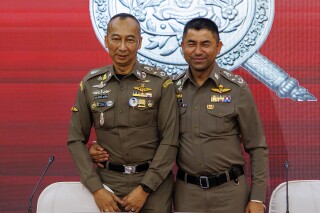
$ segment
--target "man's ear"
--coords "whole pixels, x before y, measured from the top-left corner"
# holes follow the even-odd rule
[[[220,54],[221,49],[223,45],[222,41],[220,40],[217,45],[217,54]]]
[[[105,47],[108,48],[107,37],[109,35],[106,34],[104,38]]]

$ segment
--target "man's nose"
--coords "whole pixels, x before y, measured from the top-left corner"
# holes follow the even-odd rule
[[[127,49],[126,44],[126,42],[125,41],[121,41],[121,43],[119,49],[119,50],[123,51]]]
[[[200,45],[196,45],[195,52],[195,54],[201,54],[202,52],[202,47]]]

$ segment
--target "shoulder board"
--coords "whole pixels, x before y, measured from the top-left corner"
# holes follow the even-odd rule
[[[186,74],[186,70],[182,72],[181,73],[170,76],[173,81],[176,81],[180,79]]]
[[[106,67],[97,68],[92,70],[88,72],[86,76],[83,78],[83,82],[85,82],[92,78],[96,76],[98,76],[105,73],[111,69],[111,66],[104,66]]]
[[[153,67],[148,65],[142,64],[141,67],[142,67],[142,71],[143,71],[147,73],[152,75],[157,76],[164,79],[167,78],[168,74],[167,76],[167,73],[159,68]]]
[[[241,76],[233,74],[233,73],[228,71],[224,69],[221,69],[220,72],[221,76],[222,76],[228,80],[240,86],[240,87],[244,87],[247,84]]]

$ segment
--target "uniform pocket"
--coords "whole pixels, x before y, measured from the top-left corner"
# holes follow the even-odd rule
[[[130,126],[137,127],[145,127],[155,125],[157,124],[157,120],[158,112],[157,105],[155,102],[155,100],[149,99],[142,103],[146,103],[147,104],[134,107],[130,107],[129,112],[129,122]],[[151,105],[149,104],[148,106],[148,103],[152,103]]]
[[[110,129],[114,127],[115,125],[115,116],[114,105],[111,106],[101,107],[93,109],[92,108],[93,120],[95,128],[100,129],[98,128],[106,129]]]
[[[219,105],[214,107],[214,109],[207,109],[208,116],[206,116],[207,130],[210,132],[220,133],[230,131],[233,127],[234,126],[236,121],[234,118],[234,106],[223,105]]]

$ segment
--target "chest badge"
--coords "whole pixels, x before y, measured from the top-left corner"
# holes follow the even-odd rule
[[[231,101],[231,96],[229,95],[212,95],[211,98],[211,102],[216,103],[221,102],[230,103]]]
[[[135,107],[138,105],[138,99],[134,97],[133,97],[129,99],[129,105],[134,108]]]
[[[231,88],[224,88],[224,86],[223,85],[219,85],[218,88],[211,88],[211,91],[222,94],[223,93],[225,93],[231,91]]]

